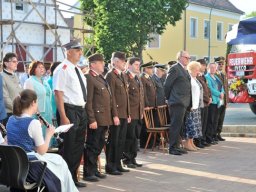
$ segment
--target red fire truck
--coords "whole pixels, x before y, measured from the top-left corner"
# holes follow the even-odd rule
[[[252,111],[256,114],[256,17],[240,21],[236,28],[233,27],[233,30],[227,34],[227,40],[229,53],[227,59],[227,69],[229,89],[229,96],[230,102],[237,103],[249,103]]]

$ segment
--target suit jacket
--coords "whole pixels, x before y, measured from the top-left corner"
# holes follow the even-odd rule
[[[135,79],[129,71],[126,72],[128,78],[129,88],[129,101],[130,105],[131,119],[141,119],[144,109],[144,94],[143,85],[140,79],[138,77],[138,81]]]
[[[113,103],[113,114],[114,116],[118,116],[120,118],[128,118],[129,114],[130,116],[129,98],[128,89],[128,85],[127,78],[125,74],[123,74],[123,78],[119,75],[117,70],[113,68],[112,70],[107,73],[106,78],[106,79],[109,84],[111,90]]]
[[[0,77],[0,120],[2,120],[6,118],[6,111],[4,103],[3,94],[3,82],[1,74]]]
[[[144,101],[145,107],[156,107],[156,88],[153,81],[151,77],[150,78],[147,74],[143,73],[141,75],[141,80],[143,85],[144,93]]]
[[[227,76],[222,72],[217,72],[217,74],[216,74],[222,82],[225,94],[224,97],[224,105],[226,106],[229,101],[229,97],[228,84]]]
[[[164,89],[164,84],[162,80],[163,79],[158,78],[156,74],[155,73],[152,77],[152,79],[155,85],[156,89],[156,106],[166,105],[166,101]]]
[[[168,104],[171,105],[181,105],[187,108],[191,106],[191,80],[190,76],[187,71],[180,65],[182,64],[177,63],[171,67],[169,71],[164,85],[165,91],[165,95],[168,100]]]
[[[211,92],[207,84],[207,83],[206,79],[204,75],[200,75],[202,76],[197,76],[198,81],[200,82],[203,88],[203,98],[204,106],[208,106],[210,104],[208,104],[210,100],[211,96]]]
[[[111,97],[111,91],[107,82],[102,75],[102,77],[101,77],[92,71],[90,70],[88,74],[86,74],[87,84],[87,98],[86,109],[88,117],[89,123],[90,124],[96,121],[98,126],[108,126],[113,124],[112,105],[113,105]]]

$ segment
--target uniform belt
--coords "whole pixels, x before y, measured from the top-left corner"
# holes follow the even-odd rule
[[[65,103],[64,102],[64,106],[71,108],[72,108],[76,109],[74,108],[79,109],[84,109],[85,107],[85,105],[83,106],[76,105]]]

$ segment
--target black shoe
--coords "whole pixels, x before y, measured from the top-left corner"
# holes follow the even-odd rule
[[[108,168],[110,167],[105,166],[105,170],[107,174],[114,175],[122,175],[122,173],[116,169]]]
[[[129,172],[131,170],[125,169],[121,166],[118,166],[117,169],[119,172]]]
[[[218,135],[217,137],[219,141],[225,141],[225,139],[220,136],[222,135]]]
[[[90,176],[85,176],[84,175],[83,180],[91,182],[97,182],[100,180],[94,175]],[[75,184],[76,184],[76,183],[75,182]]]
[[[213,140],[213,142],[212,140],[210,144],[213,145],[217,145],[219,143],[217,141]]]
[[[95,176],[101,179],[105,179],[106,177],[106,175],[101,173],[98,171],[95,173]]]
[[[169,150],[169,154],[174,155],[181,155],[183,154],[175,149],[171,149],[173,150]]]
[[[129,164],[124,164],[129,168],[136,168],[137,166],[131,163],[127,163]]]
[[[217,136],[212,139],[217,142],[219,141],[219,140]]]
[[[78,182],[74,182],[76,187],[78,188],[82,188],[87,186],[86,183],[79,182],[77,181]]]
[[[205,146],[206,147],[212,146],[210,145],[212,144],[205,142],[207,141],[202,141],[201,144]]]
[[[137,167],[142,167],[142,164],[137,163],[135,158],[134,160],[133,158],[132,163],[132,164],[136,166]]]
[[[205,146],[200,142],[199,142],[194,145],[199,148],[204,148]]]
[[[188,154],[188,153],[185,149],[181,148],[176,148],[174,149],[183,154]]]

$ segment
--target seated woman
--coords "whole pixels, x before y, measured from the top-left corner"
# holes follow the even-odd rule
[[[47,162],[47,168],[60,180],[61,186],[61,191],[65,192],[67,191],[78,192],[66,163],[60,155],[54,154],[46,153],[48,149],[51,138],[54,134],[55,128],[51,125],[46,131],[46,135],[44,140],[40,121],[35,119],[34,120],[32,116],[37,112],[37,96],[35,92],[31,90],[25,89],[14,100],[13,105],[13,114],[9,119],[7,125],[7,132],[8,144],[13,145],[17,145],[23,148],[27,153],[29,157],[33,156],[33,157],[43,161]]]

